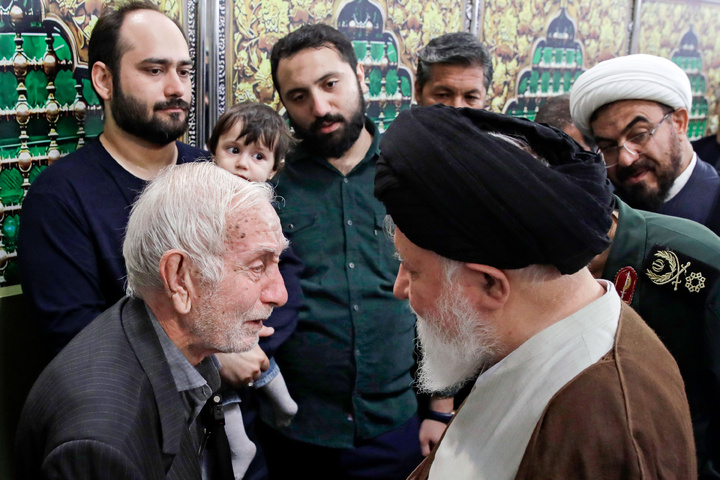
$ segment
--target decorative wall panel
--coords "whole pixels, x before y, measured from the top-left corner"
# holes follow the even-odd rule
[[[367,98],[369,105],[368,112],[382,130],[400,110],[410,105],[414,72],[418,50],[431,39],[447,32],[462,31],[468,22],[465,5],[454,0],[439,0],[431,2],[415,0],[378,1],[370,0],[333,1],[293,0],[237,0],[227,9],[226,74],[228,106],[238,102],[259,101],[281,110],[279,98],[273,89],[269,57],[272,46],[281,38],[304,24],[322,22],[331,24],[349,36],[353,41],[358,59],[364,65],[369,94]]]
[[[693,104],[689,132],[690,138],[697,138],[717,130],[720,101],[717,90],[720,85],[720,37],[716,34],[720,23],[720,5],[716,2],[675,2],[646,0],[641,3],[638,45],[638,53],[648,53],[671,59],[687,72],[693,88]]]
[[[22,224],[22,202],[29,186],[41,171],[50,164],[84,144],[86,140],[99,134],[103,128],[102,109],[88,79],[87,62],[87,41],[104,5],[99,1],[57,0],[46,1],[36,0],[2,0],[0,4],[0,287],[19,283],[19,272],[16,258],[17,240]],[[161,9],[176,20],[182,21],[182,8],[178,0],[162,0],[157,2]]]
[[[547,96],[566,92],[580,73],[600,61],[627,53],[629,42],[629,29],[633,2],[628,0],[582,1],[506,0],[489,0],[484,2],[482,39],[490,50],[495,71],[487,102],[493,111],[510,113],[531,118]]]

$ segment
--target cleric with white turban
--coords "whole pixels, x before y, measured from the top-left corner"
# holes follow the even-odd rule
[[[667,59],[645,54],[636,54],[604,61],[585,72],[577,80],[570,91],[570,107],[573,123],[584,134],[594,139],[604,159],[608,177],[615,186],[615,193],[631,207],[671,216],[682,217],[704,225],[720,235],[720,176],[714,166],[704,161],[692,150],[691,137],[697,133],[698,121],[692,117],[692,88],[687,75],[678,65]]]
[[[585,135],[592,136],[591,119],[593,113],[603,106],[621,100],[647,100],[666,105],[675,109],[684,108],[690,113],[692,102],[692,92],[689,79],[681,68],[668,59],[646,54],[634,54],[604,61],[585,72],[577,79],[570,92],[570,106],[573,123]]]

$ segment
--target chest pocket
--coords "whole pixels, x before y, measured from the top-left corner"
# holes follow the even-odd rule
[[[290,212],[284,212],[280,214],[283,233],[289,239],[316,224],[319,216],[318,214],[305,214]]]
[[[316,273],[314,265],[318,255],[323,255],[324,251],[324,243],[322,240],[322,232],[320,226],[319,213],[306,213],[291,211],[284,211],[279,213],[283,233],[290,242],[295,252],[305,264],[306,269],[305,273],[312,275]]]

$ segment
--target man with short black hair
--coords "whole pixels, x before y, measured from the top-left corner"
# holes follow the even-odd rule
[[[491,58],[486,48],[474,35],[464,32],[457,32],[443,35],[433,39],[419,52],[415,88],[416,101],[421,107],[439,103],[456,107],[483,108],[488,90],[492,81],[493,69]]]
[[[289,427],[266,432],[267,455],[271,478],[287,479],[305,470],[317,478],[404,479],[422,459],[416,398],[412,388],[414,322],[406,303],[392,297],[392,282],[398,267],[390,242],[383,232],[384,207],[371,195],[380,136],[373,122],[365,116],[363,66],[357,62],[351,41],[330,25],[318,24],[303,26],[282,39],[273,48],[270,59],[274,84],[297,136],[303,141],[288,155],[284,169],[275,177],[278,194],[287,201],[278,209],[283,229],[306,267],[300,278],[305,303],[299,314],[297,330],[276,353],[275,359],[282,370],[291,394],[298,404],[298,413]],[[268,411],[262,413],[266,424],[272,425]]]
[[[689,79],[683,70],[670,60],[648,54],[635,54],[603,61],[585,72],[577,79],[570,92],[570,108],[574,124],[585,135],[592,136],[604,158],[609,177],[615,186],[617,195],[632,207],[693,220],[706,226],[716,233],[720,233],[720,176],[713,166],[706,163],[695,154],[688,137],[689,116],[692,109],[692,93]]]
[[[696,468],[691,423],[683,383],[674,360],[657,337],[632,309],[623,304],[611,282],[595,280],[585,265],[608,246],[612,196],[600,155],[580,149],[575,142],[551,127],[477,109],[456,109],[439,105],[406,110],[397,117],[383,137],[374,190],[396,225],[394,240],[401,263],[394,289],[397,298],[408,299],[417,316],[422,360],[418,370],[420,387],[433,392],[453,389],[477,378],[473,389],[453,420],[439,445],[410,478],[422,479],[649,478],[693,478]]]
[[[32,184],[23,205],[22,226],[18,250],[23,291],[33,307],[48,354],[53,356],[97,316],[124,295],[125,267],[121,249],[122,238],[132,203],[143,188],[163,167],[208,158],[208,153],[175,140],[187,130],[190,103],[192,61],[184,34],[178,25],[149,2],[130,2],[117,9],[104,11],[94,28],[89,43],[89,69],[93,86],[104,106],[105,124],[103,133],[96,139],[50,166]]]

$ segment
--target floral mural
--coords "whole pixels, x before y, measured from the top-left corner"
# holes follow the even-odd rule
[[[481,38],[487,45],[493,58],[493,64],[495,71],[491,90],[488,94],[488,104],[493,111],[502,112],[510,98],[517,96],[518,74],[522,69],[531,67],[535,45],[544,39],[550,23],[565,8],[568,16],[576,22],[575,39],[584,47],[583,64],[586,69],[602,60],[627,53],[629,42],[628,25],[632,15],[632,0],[605,0],[601,2],[562,0],[488,0],[484,2],[482,33]]]
[[[0,15],[0,112],[5,119],[0,124],[0,239],[0,287],[19,284],[19,266],[17,260],[17,241],[22,221],[22,204],[27,190],[37,176],[50,164],[84,144],[86,140],[99,134],[103,126],[101,111],[98,100],[90,86],[87,71],[87,48],[91,32],[105,4],[100,0],[36,0],[20,2],[13,0],[3,0],[0,11],[11,15]],[[180,0],[160,0],[156,2],[164,13],[181,22],[183,9]]]
[[[105,5],[113,5],[115,1],[91,0],[44,0],[44,7],[47,17],[52,18],[63,24],[72,35],[79,60],[81,64],[87,64],[87,45],[93,28]],[[182,2],[178,0],[152,0],[165,14],[182,24]]]
[[[279,99],[273,88],[269,60],[270,51],[278,39],[305,24],[322,22],[337,26],[338,15],[350,1],[284,0],[237,0],[228,11],[228,45],[232,45],[227,54],[227,81],[230,104],[248,101],[260,101],[271,105],[276,108],[280,107]],[[384,13],[384,30],[391,32],[398,41],[398,63],[414,72],[417,51],[431,39],[446,32],[463,30],[463,8],[457,8],[457,0],[437,0],[429,3],[416,0],[376,1],[365,0],[375,5]]]
[[[702,73],[705,79],[704,92],[708,107],[704,113],[709,114],[707,133],[718,131],[718,109],[720,105],[717,90],[720,85],[720,38],[717,34],[717,27],[720,23],[720,5],[714,2],[675,2],[646,0],[642,3],[640,11],[640,29],[638,41],[638,52],[652,54],[671,59],[677,56],[682,46],[682,39],[691,31],[697,40],[697,50],[700,56]]]

